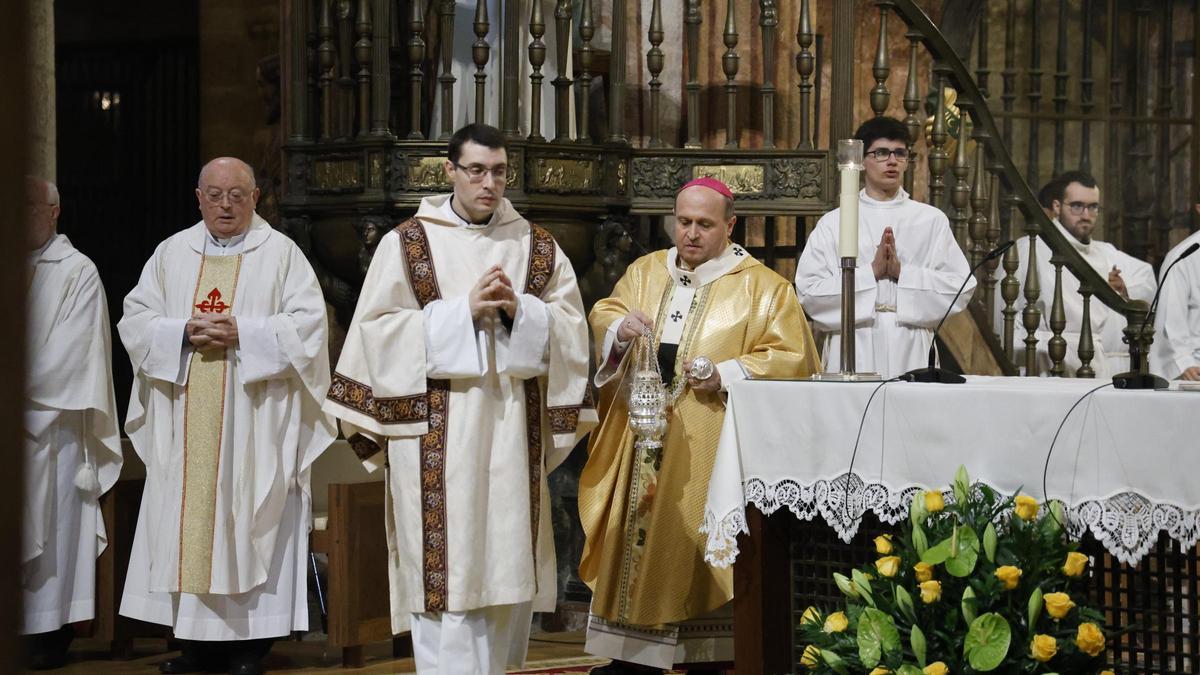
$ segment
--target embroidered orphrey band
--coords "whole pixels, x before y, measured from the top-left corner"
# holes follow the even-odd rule
[[[425,612],[447,611],[448,578],[446,510],[445,466],[449,393],[449,382],[445,380],[428,380],[429,422],[428,432],[420,438],[420,466],[423,551],[423,571]]]
[[[425,394],[419,394],[401,397],[375,398],[370,386],[356,381],[338,372],[333,372],[331,385],[327,393],[327,398],[353,410],[360,412],[384,424],[425,421],[428,415],[428,408]]]

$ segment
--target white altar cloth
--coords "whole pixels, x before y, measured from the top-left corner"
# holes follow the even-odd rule
[[[1048,450],[1061,420],[1080,397],[1103,381],[1053,378],[970,377],[961,385],[891,382],[878,391],[868,410],[852,473],[848,473],[856,434],[867,401],[879,383],[746,380],[732,385],[708,495],[703,530],[708,534],[706,560],[717,567],[729,566],[737,556],[736,534],[746,531],[745,507],[750,503],[767,515],[785,507],[803,521],[820,515],[847,543],[854,537],[863,514],[869,510],[891,525],[906,517],[913,493],[928,488],[948,489],[958,465],[965,465],[972,478],[1008,495],[1019,490],[1044,501],[1042,478]],[[1129,391],[1105,387],[1074,408],[1062,429],[1050,458],[1046,494],[1066,505],[1072,537],[1089,531],[1120,561],[1134,565],[1153,547],[1164,530],[1184,551],[1197,544],[1200,513],[1200,393],[1177,391]]]

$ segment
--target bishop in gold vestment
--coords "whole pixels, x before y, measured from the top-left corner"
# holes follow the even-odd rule
[[[679,192],[675,210],[675,248],[647,255],[632,263],[609,297],[597,303],[589,316],[597,344],[600,427],[590,437],[588,462],[580,478],[579,511],[587,537],[580,569],[581,578],[593,589],[588,652],[665,669],[677,663],[731,660],[732,634],[699,636],[682,622],[714,613],[732,600],[732,571],[712,568],[704,562],[703,509],[723,419],[727,386],[740,379],[802,377],[816,371],[818,362],[813,340],[792,285],[728,239],[735,221],[729,189],[713,179],[698,179]],[[686,386],[668,414],[668,427],[661,450],[635,450],[626,396],[636,360],[631,338],[648,333],[665,382],[686,378]],[[711,376],[701,380],[688,372],[692,361],[703,355],[716,365]],[[619,661],[610,666],[613,673],[622,672]]]

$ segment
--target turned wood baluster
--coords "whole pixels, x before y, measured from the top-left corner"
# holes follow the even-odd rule
[[[392,2],[388,0],[371,0],[373,6],[372,15],[372,58],[373,62],[371,76],[371,135],[379,137],[392,137],[392,130],[390,124],[391,80],[392,8]]]
[[[530,76],[531,90],[530,133],[528,137],[530,141],[540,142],[546,140],[541,132],[541,116],[542,84],[544,79],[542,68],[545,62],[547,48],[543,39],[545,32],[545,23],[543,13],[543,0],[532,0],[532,6],[529,24],[529,29],[531,41],[528,47],[528,57],[532,72]]]
[[[572,12],[570,0],[558,0],[555,9],[555,28],[557,76],[552,83],[555,90],[555,115],[556,127],[553,142],[561,143],[570,141],[570,89],[573,81],[566,76],[569,50],[571,41],[571,28]]]
[[[760,16],[759,22],[763,49],[763,80],[761,86],[763,138],[763,148],[772,150],[775,146],[774,131],[774,102],[776,89],[773,81],[776,64],[776,32],[779,21],[778,16],[777,0],[759,0]]]
[[[1001,96],[1002,104],[1005,115],[1003,122],[1003,130],[1004,140],[1011,148],[1014,141],[1012,114],[1016,97],[1016,78],[1017,74],[1015,41],[1016,37],[1016,0],[1007,0],[1007,6],[1005,18],[1004,49],[1004,68],[1002,72],[1003,89]]]
[[[950,68],[939,63],[934,65],[935,107],[934,119],[929,137],[930,152],[928,162],[930,175],[929,184],[929,203],[938,208],[945,189],[945,172],[949,157],[946,148],[948,135],[945,117],[945,95],[946,75]]]
[[[1083,300],[1082,319],[1078,349],[1078,354],[1081,364],[1075,373],[1078,378],[1095,378],[1095,372],[1090,363],[1095,355],[1093,336],[1090,319],[1090,305],[1092,290],[1085,282],[1081,282],[1079,290]]]
[[[998,158],[993,156],[992,161],[987,167],[989,175],[990,185],[988,196],[988,211],[989,215],[987,233],[987,250],[994,250],[1002,241],[1002,230],[1000,213],[1001,191],[1000,175],[1004,169]],[[995,333],[998,327],[995,325],[996,293],[997,280],[996,273],[1002,263],[998,257],[984,263],[983,271],[984,277],[984,301],[988,326]]]
[[[968,140],[967,128],[970,119],[967,113],[973,106],[970,102],[958,101],[960,111],[958,137],[955,148],[955,155],[951,169],[955,181],[950,193],[951,213],[949,218],[955,237],[960,248],[966,254],[969,250],[967,239],[968,204],[971,187],[969,183],[970,169],[966,147]]]
[[[887,39],[887,26],[888,8],[891,3],[885,2],[878,2],[879,14],[879,28],[875,58],[872,69],[872,74],[876,83],[870,92],[869,99],[870,105],[876,117],[883,116],[887,109],[890,101],[890,91],[885,83],[890,73],[890,58]]]
[[[904,176],[904,188],[912,196],[915,177],[915,168],[917,159],[916,148],[923,129],[923,119],[917,115],[921,104],[920,91],[918,81],[918,51],[921,34],[914,32],[908,32],[905,37],[909,40],[910,48],[907,78],[903,102],[903,106],[906,112],[904,121],[909,133],[909,142],[908,146],[909,160]]]
[[[1094,99],[1094,91],[1092,39],[1084,39],[1083,45],[1080,103],[1080,110],[1084,117],[1081,127],[1081,150],[1079,166],[1082,171],[1091,173],[1091,154],[1090,149],[1091,123],[1089,119],[1095,104]],[[1083,0],[1083,33],[1090,36],[1092,23],[1093,0]]]
[[[307,29],[310,22],[307,0],[292,0],[290,10],[289,57],[290,61],[289,82],[291,100],[287,108],[289,141],[294,142],[305,142],[311,140],[309,124],[310,114],[307,87],[309,76]]]
[[[649,83],[650,115],[651,132],[649,142],[649,148],[660,148],[664,146],[661,136],[661,130],[660,91],[662,84],[659,78],[664,66],[664,56],[660,46],[664,39],[664,31],[662,17],[661,0],[653,0],[651,20],[648,31],[648,36],[651,46],[646,56],[648,70],[651,76]]]
[[[972,213],[969,226],[971,259],[973,265],[981,263],[989,248],[987,240],[989,225],[989,178],[987,172],[985,146],[989,135],[980,125],[973,130],[972,138],[975,142],[975,151],[973,171],[974,175],[970,198]],[[986,280],[986,271],[980,270]],[[963,110],[963,116],[965,120],[967,110]],[[981,282],[981,286],[986,290],[986,284]]]
[[[1000,286],[1001,296],[1004,302],[1002,339],[1006,359],[1015,366],[1018,366],[1015,359],[1015,335],[1017,310],[1016,301],[1020,294],[1020,283],[1016,275],[1019,267],[1019,258],[1018,247],[1021,242],[1017,242],[1004,254],[1002,263],[1005,274]],[[1011,193],[1006,198],[1010,218],[1005,228],[1005,239],[1015,239],[1012,234],[1017,228],[1017,223],[1020,216],[1020,198]]]
[[[372,49],[372,29],[370,0],[359,0],[355,27],[358,38],[354,46],[355,50],[355,58],[359,66],[357,75],[358,87],[358,136],[362,137],[370,134],[371,70],[373,54]]]
[[[1064,377],[1066,372],[1064,364],[1067,348],[1066,341],[1062,334],[1066,326],[1065,312],[1063,298],[1063,283],[1062,279],[1064,259],[1056,253],[1051,255],[1050,262],[1054,266],[1055,286],[1049,320],[1049,324],[1052,335],[1048,343],[1048,352],[1051,363],[1050,375],[1056,377]]]
[[[611,49],[609,69],[607,76],[608,104],[608,124],[609,134],[605,142],[628,146],[629,140],[625,133],[625,87],[627,50],[623,48]],[[612,45],[625,45],[627,41],[627,14],[624,0],[612,0],[612,6],[610,39]]]
[[[318,62],[320,72],[319,84],[322,100],[322,140],[330,140],[333,136],[334,100],[334,91],[332,85],[336,60],[336,51],[332,42],[333,33],[331,0],[322,0],[318,28],[318,34],[320,42],[317,50]]]
[[[1025,306],[1022,313],[1022,322],[1026,332],[1025,343],[1025,375],[1036,376],[1039,370],[1037,360],[1037,338],[1036,333],[1041,323],[1041,311],[1038,303],[1040,299],[1040,284],[1037,260],[1037,242],[1039,227],[1036,219],[1030,218],[1025,221],[1028,242],[1027,269],[1023,287]]]
[[[726,149],[738,148],[737,113],[737,87],[735,79],[738,72],[740,59],[736,51],[739,36],[736,30],[734,0],[727,0],[727,14],[723,36],[723,40],[726,50],[722,57],[722,67],[727,80],[725,87],[727,102]]]
[[[1174,2],[1162,1],[1161,6],[1159,69],[1156,115],[1161,119],[1170,118],[1173,108],[1172,102],[1174,89],[1172,72],[1173,48],[1175,44],[1173,29]],[[1171,130],[1168,124],[1158,124],[1157,129],[1158,139],[1156,183],[1159,187],[1172,185],[1171,172],[1172,163]],[[1168,200],[1161,197],[1155,200],[1154,219],[1157,229],[1156,248],[1160,259],[1171,248],[1170,235],[1173,219]],[[1200,11],[1193,3],[1192,12]],[[1192,39],[1200,39],[1199,35]],[[1196,86],[1194,80],[1191,86]]]
[[[488,62],[490,51],[490,46],[486,38],[490,27],[487,8],[487,0],[477,0],[476,10],[473,23],[473,30],[477,38],[472,45],[472,55],[476,70],[474,77],[475,83],[475,122],[481,124],[485,122],[486,105],[486,83],[487,75],[485,71]]]
[[[1062,174],[1064,162],[1065,114],[1068,100],[1067,93],[1067,87],[1069,76],[1067,61],[1068,34],[1067,25],[1067,0],[1059,0],[1058,25],[1058,41],[1056,55],[1056,71],[1054,77],[1054,85],[1055,91],[1053,100],[1056,117],[1054,124],[1055,132],[1053,168],[1053,175]],[[1088,35],[1086,26],[1083,34]]]
[[[700,86],[698,78],[698,64],[700,56],[699,45],[699,34],[702,18],[700,7],[700,0],[686,0],[686,11],[685,16],[688,77],[686,85],[687,97],[687,117],[688,135],[685,148],[700,148],[699,127],[700,104],[699,99]]]
[[[976,80],[978,88],[985,99],[990,97],[988,82],[991,71],[988,67],[989,8],[988,0],[982,0],[980,11],[977,36],[977,49]]]
[[[454,132],[453,104],[454,98],[453,88],[457,78],[452,74],[453,60],[453,29],[456,7],[456,0],[441,0],[438,8],[439,30],[439,40],[441,48],[441,69],[438,81],[441,86],[441,132],[438,140],[449,140]]]
[[[1031,0],[1029,12],[1030,30],[1030,65],[1027,72],[1029,78],[1027,95],[1030,115],[1029,122],[1028,159],[1026,174],[1026,180],[1029,185],[1039,186],[1039,126],[1037,120],[1041,97],[1041,77],[1043,73],[1041,69],[1040,23],[1038,18],[1039,0]]]
[[[423,35],[424,29],[424,11],[421,0],[412,0],[408,22],[410,35],[407,46],[410,66],[410,129],[406,139],[413,140],[424,140],[424,135],[421,130],[421,99],[423,79],[422,63],[424,56],[426,45]]]
[[[579,127],[576,139],[583,144],[591,141],[590,128],[590,98],[592,77],[591,70],[593,64],[594,50],[591,44],[595,31],[595,26],[592,0],[582,0],[579,29],[580,41],[580,77],[577,85],[579,89]]]
[[[810,150],[814,148],[811,128],[812,102],[812,93],[813,85],[810,79],[814,73],[815,65],[815,58],[810,49],[813,43],[814,37],[810,15],[810,0],[802,0],[800,13],[799,24],[796,36],[800,49],[795,58],[797,72],[800,78],[800,141],[797,149]]]

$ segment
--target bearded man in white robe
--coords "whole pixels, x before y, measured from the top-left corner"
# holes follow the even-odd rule
[[[887,379],[926,365],[935,327],[953,303],[952,314],[965,310],[977,282],[972,278],[961,295],[954,297],[971,270],[951,231],[946,215],[939,209],[913,200],[901,186],[908,161],[909,132],[902,122],[888,117],[876,117],[860,126],[854,136],[863,142],[865,187],[859,194],[859,247],[855,283],[856,372],[876,372]],[[840,208],[823,215],[812,232],[798,261],[795,282],[799,299],[823,342],[822,360],[826,371],[840,371],[841,315],[841,272],[838,248]]]
[[[108,544],[97,500],[116,482],[122,461],[111,372],[111,340],[105,293],[95,265],[55,229],[60,210],[58,190],[52,183],[34,178],[26,178],[29,237],[29,267],[24,456],[25,486],[21,551],[23,616],[20,632],[26,636],[31,668],[40,670],[63,666],[74,631],[70,624],[95,618],[95,561]]]
[[[525,660],[532,611],[554,611],[557,593],[555,557],[546,478],[596,420],[595,411],[585,405],[588,370],[588,333],[574,270],[550,233],[522,218],[503,195],[508,168],[504,135],[495,128],[473,123],[451,137],[445,169],[454,193],[424,199],[415,216],[384,236],[373,255],[325,408],[340,419],[343,433],[368,468],[386,467],[390,591],[393,632],[411,629],[418,671],[459,675],[500,672]]]
[[[1085,172],[1071,170],[1051,180],[1049,193],[1052,221],[1070,244],[1111,287],[1124,298],[1151,301],[1157,288],[1154,272],[1150,265],[1121,251],[1111,244],[1091,237],[1102,209],[1100,189],[1094,178]],[[1093,297],[1090,301],[1091,330],[1095,354],[1090,364],[1098,380],[1129,370],[1129,351],[1123,337],[1126,319]],[[1039,374],[1046,374],[1052,366],[1047,348],[1052,334],[1049,323],[1055,288],[1055,269],[1050,260],[1053,251],[1038,237],[1036,260],[1041,293],[1037,305],[1041,311],[1041,324],[1036,332]],[[1083,317],[1083,300],[1078,279],[1064,266],[1062,273],[1062,294],[1066,326],[1062,334],[1068,346],[1064,362],[1065,376],[1074,377],[1081,364],[1078,353]],[[1025,334],[1019,318],[1025,306],[1024,287],[1028,270],[1029,242],[1027,236],[1017,240],[1019,263],[1016,277],[1021,286],[1016,303],[1018,314],[1015,341],[1019,342]],[[1001,303],[997,303],[994,315],[999,326]],[[995,278],[1002,279],[1005,273],[998,268]]]
[[[1154,319],[1154,332],[1150,361],[1151,372],[1169,379],[1200,381],[1200,252],[1193,253],[1181,262],[1166,276],[1166,271],[1184,252],[1196,244],[1200,244],[1200,232],[1195,232],[1171,249],[1159,268],[1165,276],[1159,279],[1162,286],[1158,309]],[[1200,202],[1194,207],[1200,215]]]
[[[171,626],[176,638],[185,641],[182,655],[159,665],[164,674],[216,669],[244,675],[262,672],[260,662],[275,638],[308,628],[305,563],[310,516],[309,474],[313,462],[335,437],[334,423],[319,410],[329,384],[325,303],[311,267],[298,247],[253,212],[259,195],[250,167],[235,158],[216,158],[203,168],[196,193],[203,220],[161,243],[145,267],[137,286],[126,298],[119,330],[136,374],[125,428],[148,472],[121,609],[124,616]]]

